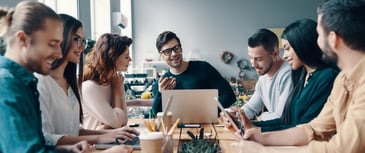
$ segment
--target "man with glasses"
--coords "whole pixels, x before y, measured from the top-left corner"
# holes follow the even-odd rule
[[[180,40],[175,33],[169,31],[165,31],[159,35],[156,41],[156,46],[162,60],[166,62],[170,68],[168,72],[162,75],[159,80],[154,83],[153,86],[154,101],[152,107],[154,113],[156,114],[162,111],[161,90],[182,89],[218,89],[219,93],[219,100],[224,107],[228,107],[237,100],[234,93],[228,82],[224,79],[216,69],[208,63],[203,61],[187,61],[183,60],[182,51],[182,46]]]

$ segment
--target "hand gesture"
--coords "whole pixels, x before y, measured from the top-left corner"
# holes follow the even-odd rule
[[[112,87],[121,88],[121,87],[124,83],[124,76],[119,74],[120,73],[115,73],[112,78],[111,83],[111,85]]]
[[[159,85],[159,92],[161,92],[163,90],[169,90],[174,89],[174,88],[176,85],[176,78],[172,77],[165,77],[165,78],[161,75],[158,83]]]

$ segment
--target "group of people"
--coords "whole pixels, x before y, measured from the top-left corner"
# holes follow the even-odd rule
[[[77,69],[77,65],[82,59],[82,55],[86,45],[82,23],[78,20],[66,14],[57,14],[43,3],[28,1],[22,1],[13,9],[0,8],[0,33],[5,39],[7,46],[5,55],[0,57],[0,94],[1,120],[0,127],[7,130],[0,133],[0,152],[91,152],[91,144],[114,142],[116,138],[130,140],[139,135],[139,132],[126,126],[128,121],[127,108],[124,95],[124,78],[119,72],[126,71],[131,60],[129,47],[132,43],[132,38],[108,33],[101,35],[95,44],[91,52],[87,54],[85,67]],[[278,37],[268,29],[258,29],[248,40],[248,53],[252,66],[260,76],[253,94],[249,101],[240,108],[233,108],[243,112],[240,118],[246,127],[244,135],[236,133],[237,141],[231,145],[238,151],[243,153],[250,152],[361,152],[365,150],[363,120],[363,82],[365,78],[361,77],[365,60],[365,44],[362,37],[365,33],[365,0],[324,0],[318,8],[318,23],[310,19],[300,19],[288,25],[281,36],[284,51],[283,58],[280,57]],[[173,31],[164,31],[156,38],[156,47],[161,59],[166,62],[170,69],[153,84],[154,101],[152,109],[155,114],[162,111],[161,90],[184,89],[218,89],[220,101],[224,107],[229,107],[237,100],[229,84],[214,67],[207,62],[199,61],[185,61],[182,56],[183,48],[179,38]],[[105,152],[131,152],[132,148],[123,145],[110,148]],[[289,148],[271,147],[270,146],[293,145],[298,147]]]
[[[128,119],[123,86],[124,78],[118,72],[127,70],[128,64],[131,60],[129,53],[129,47],[132,43],[132,39],[127,37],[108,33],[102,35],[97,41],[93,50],[88,54],[85,69],[77,69],[77,65],[80,61],[86,45],[82,23],[78,20],[66,14],[57,14],[51,9],[42,3],[29,1],[22,1],[14,9],[0,8],[0,32],[4,38],[7,45],[5,55],[0,57],[0,81],[3,85],[0,91],[0,105],[3,110],[0,114],[2,121],[0,127],[7,130],[1,133],[0,152],[92,152],[91,144],[102,143],[112,143],[119,139],[130,140],[139,135],[138,131],[126,126]],[[131,152],[133,148],[123,145],[110,148],[104,152]]]
[[[305,153],[309,152],[322,153],[360,153],[365,151],[365,142],[364,113],[364,78],[361,74],[365,71],[365,45],[363,37],[365,30],[361,27],[365,26],[365,1],[361,0],[324,0],[319,6],[317,10],[318,15],[317,18],[318,23],[315,27],[316,31],[306,29],[306,28],[299,25],[306,25],[305,22],[295,22],[289,25],[284,31],[282,36],[284,51],[285,49],[284,57],[289,63],[293,69],[297,69],[299,65],[304,65],[298,73],[299,78],[295,78],[293,72],[293,80],[300,80],[294,84],[293,90],[284,109],[283,119],[279,120],[282,124],[274,124],[279,121],[272,121],[276,128],[283,130],[262,133],[264,129],[271,125],[270,121],[259,123],[253,123],[258,126],[251,126],[244,113],[242,113],[241,120],[247,125],[243,136],[236,132],[237,142],[231,145],[240,153],[284,153],[288,152]],[[301,51],[312,44],[310,43],[298,43],[302,41],[316,41],[319,47],[324,54],[327,62],[322,64],[319,59],[319,50],[312,48],[310,55]],[[336,73],[336,67],[331,66],[334,62],[341,71],[336,78],[330,76]],[[295,40],[294,37],[295,33],[301,33],[302,38]],[[319,105],[324,105],[320,112],[315,113],[311,110],[322,107]],[[307,23],[310,29],[314,29],[313,23]],[[273,146],[297,146],[295,147],[271,147]],[[306,37],[312,34],[319,35],[315,37]],[[330,89],[322,88],[322,86],[333,87]],[[305,69],[306,73],[302,74]],[[328,97],[324,98],[326,94]]]

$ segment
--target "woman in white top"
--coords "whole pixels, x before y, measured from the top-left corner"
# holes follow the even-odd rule
[[[42,113],[42,125],[47,144],[50,145],[73,144],[82,140],[86,140],[89,144],[102,143],[109,143],[114,142],[117,137],[123,138],[131,140],[138,132],[133,129],[126,127],[120,129],[99,131],[92,130],[88,130],[80,128],[80,123],[82,123],[82,113],[81,100],[78,88],[76,73],[76,63],[79,63],[82,57],[82,53],[85,48],[85,43],[84,34],[81,22],[68,15],[60,14],[60,16],[64,23],[64,34],[63,32],[64,39],[61,44],[61,48],[63,57],[55,61],[52,65],[51,71],[49,76],[45,76],[37,74],[35,75],[39,78],[38,89],[40,92],[40,105]]]
[[[131,58],[129,55],[129,47],[132,43],[132,39],[125,36],[121,36],[116,34],[108,34],[108,33],[100,36],[91,52],[87,55],[84,69],[82,86],[84,115],[83,129],[96,129],[119,128],[127,124],[128,119],[127,112],[127,108],[124,95],[124,77],[119,72],[127,70]]]

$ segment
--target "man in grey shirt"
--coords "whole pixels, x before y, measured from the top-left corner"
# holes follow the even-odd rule
[[[260,76],[256,84],[255,91],[248,102],[244,105],[242,107],[246,115],[249,119],[253,119],[264,120],[269,120],[281,117],[284,107],[290,92],[293,86],[291,75],[291,69],[289,65],[281,58],[279,54],[278,39],[276,35],[271,31],[266,29],[258,29],[248,40],[248,53],[252,65]],[[263,112],[261,111],[266,107],[267,111]]]

